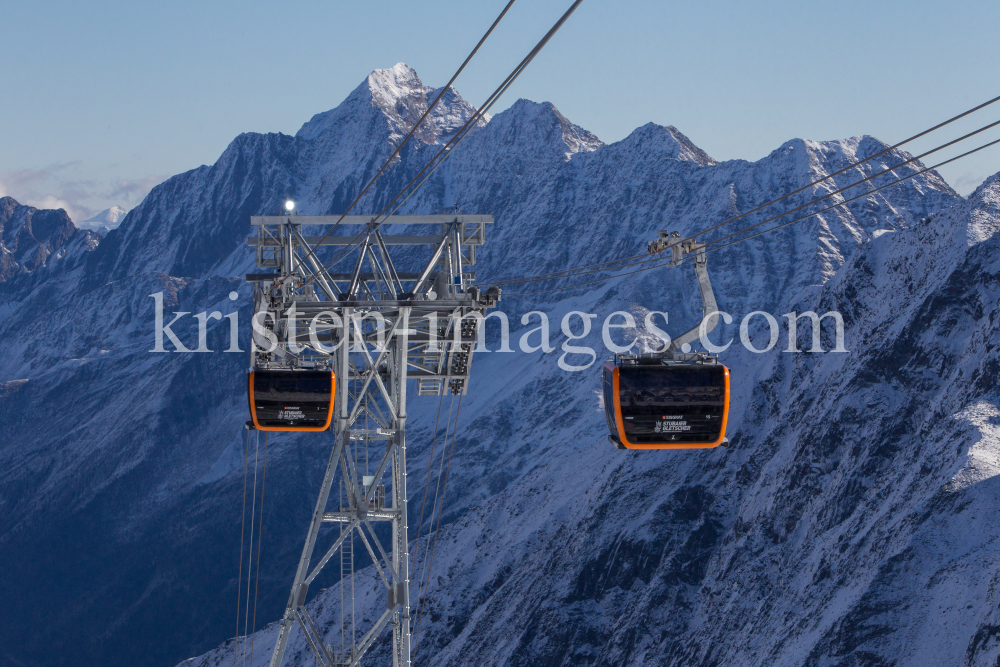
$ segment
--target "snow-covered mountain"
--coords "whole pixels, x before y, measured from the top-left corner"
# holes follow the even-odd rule
[[[99,232],[102,235],[113,229],[117,228],[126,214],[126,210],[117,205],[104,210],[90,218],[77,223],[78,228]]]
[[[734,375],[729,450],[623,453],[608,445],[597,395],[599,364],[577,374],[558,369],[559,325],[553,327],[554,354],[477,354],[460,425],[417,660],[421,665],[889,665],[994,664],[998,656],[996,475],[1000,459],[997,404],[1000,177],[990,179],[965,201],[933,172],[773,234],[709,255],[719,305],[737,320],[717,335],[737,341],[722,357]],[[41,221],[57,215],[1,200],[4,269],[0,283],[0,573],[0,659],[11,664],[169,665],[206,651],[190,665],[220,665],[232,657],[242,488],[243,354],[153,354],[153,292],[164,291],[168,311],[232,310],[249,322],[249,290],[239,277],[254,266],[245,244],[250,215],[274,213],[290,194],[305,214],[342,212],[435,95],[405,64],[374,72],[337,109],[315,116],[294,136],[244,133],[215,162],[165,181],[105,237]],[[497,216],[476,268],[480,284],[641,253],[658,228],[690,232],[726,219],[886,148],[872,136],[825,142],[791,140],[758,162],[713,160],[675,128],[649,124],[608,146],[548,105],[521,100],[481,125],[406,207],[427,214],[452,206]],[[330,441],[321,437],[272,435],[269,444],[258,628],[280,616]],[[508,290],[500,305],[514,323],[535,308],[557,321],[566,311],[669,310],[671,332],[687,329],[700,305],[688,266],[558,292],[514,296],[558,285],[550,282]],[[850,354],[799,354],[747,352],[734,331],[743,315],[758,310],[780,313],[842,311]],[[379,210],[474,110],[452,89],[392,169],[360,203],[360,212]],[[410,403],[409,476],[425,477],[437,398],[420,397]],[[790,208],[910,157],[896,150],[789,199]],[[340,608],[335,576],[329,571],[311,587],[313,615],[328,630]],[[301,638],[294,634],[287,664],[312,664]],[[266,660],[274,630],[267,626],[255,640],[256,660]],[[211,349],[222,350],[229,335],[221,324],[208,333]],[[358,602],[369,616],[385,605],[374,593]],[[175,329],[185,341],[196,336],[194,324]],[[386,662],[384,640],[369,662]],[[598,329],[588,342],[602,350]]]
[[[39,268],[56,266],[67,253],[78,257],[81,253],[96,247],[96,240],[91,233],[78,230],[64,209],[40,210],[30,206],[22,205],[9,196],[0,198],[0,282],[5,281],[20,273],[29,273]]]

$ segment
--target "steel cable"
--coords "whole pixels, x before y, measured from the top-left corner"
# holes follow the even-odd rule
[[[773,221],[777,220],[785,216],[813,205],[869,181],[889,173],[904,166],[1000,124],[1000,120],[916,156],[912,157],[893,167],[882,170],[854,183],[835,190],[813,200],[736,232],[705,244],[710,245]],[[521,284],[539,281],[545,279],[540,276],[531,276],[523,278],[510,280],[503,282],[491,282],[490,285],[511,284]],[[600,269],[587,271],[588,267],[581,267],[580,269],[568,270],[560,273],[567,274],[559,277],[572,277],[600,272],[608,269]],[[629,260],[649,255],[643,254],[594,266],[603,266],[620,263]],[[617,268],[623,268],[649,262],[654,260],[646,260],[623,265]],[[684,254],[688,255],[695,251],[691,251]],[[694,239],[690,235],[687,239]]]
[[[721,241],[776,220],[803,209],[869,181],[892,172],[897,169],[991,128],[1000,125],[1000,121],[996,121],[983,127],[909,159],[895,166],[873,174],[865,178],[816,198],[809,202],[733,233],[707,243],[705,245],[712,245]],[[662,258],[656,257],[622,265],[616,268],[620,269],[657,261]],[[577,270],[573,273],[561,277],[572,277],[601,272],[608,269],[587,270]],[[531,282],[540,282],[542,278],[531,276],[516,281],[508,281],[508,284],[521,284]],[[556,290],[544,290],[539,292],[517,293],[511,295],[533,294]],[[926,169],[916,173],[925,173]],[[621,261],[605,263],[621,263]],[[644,257],[647,255],[640,255],[636,257]],[[964,154],[958,157],[963,157],[968,154]],[[594,284],[592,282],[582,284]],[[588,267],[580,267],[584,269]],[[873,192],[878,190],[868,191]]]
[[[260,562],[262,537],[266,473],[268,438],[268,433],[264,432],[264,455],[261,482],[261,494],[260,517],[258,523],[257,555],[256,570],[254,588],[254,595],[253,614],[251,628],[256,628],[256,616],[259,584]],[[251,635],[250,658],[250,667],[252,667],[254,655],[253,652],[255,637],[255,633]]]
[[[245,503],[247,487],[248,471],[249,441],[250,430],[247,426],[244,453],[245,468],[244,466],[244,479],[243,496],[241,518],[241,533],[240,554],[238,570],[238,585],[237,583],[238,596],[236,608],[236,634],[234,640],[234,667],[236,667],[238,661],[239,641],[239,631],[240,625],[239,621],[242,586],[242,571],[243,549],[245,541]]]
[[[520,74],[541,50],[549,40],[575,10],[582,0],[577,0],[550,31],[546,35],[532,51],[494,94],[493,98],[485,103],[479,113],[481,117],[488,112],[513,83]],[[425,176],[387,216],[395,214],[402,206],[429,178],[467,135],[469,131],[466,131],[457,139],[451,149],[446,152],[442,149],[438,155],[444,154],[440,161],[434,164]]]
[[[248,562],[248,570],[247,593],[245,605],[244,632],[244,640],[243,663],[245,666],[247,656],[246,637],[248,633],[250,598],[250,582],[254,559],[253,558],[253,550],[256,508],[256,493],[258,464],[259,460],[260,438],[260,432],[256,431],[255,458],[255,464],[253,480],[252,492],[250,538],[249,549],[250,558]]]
[[[1000,100],[1000,95],[981,104],[893,145],[858,163],[847,166],[822,178],[763,205],[723,222],[691,235],[689,238],[695,238],[742,218],[807,189],[817,184],[847,171],[864,162],[872,160],[960,119],[992,104]]]
[[[648,253],[639,254],[610,261],[561,271],[520,278],[495,281],[485,281],[490,285],[502,286],[500,285],[518,284],[526,282],[535,282],[539,279],[566,277],[571,277],[581,273],[588,269],[608,266],[614,264],[618,264],[646,257]]]
[[[852,188],[886,174],[926,156],[932,154],[1000,124],[1000,119],[983,127],[921,154],[913,157],[896,166],[871,175],[853,184],[839,189],[799,206],[730,234],[705,244],[711,245],[767,223],[774,221],[836,195],[844,192]]]
[[[425,512],[426,503],[431,475],[441,412],[443,404],[444,393],[443,392],[440,395],[431,448],[428,463],[428,467],[418,523],[418,529],[416,533],[416,543],[414,549],[413,560],[410,572],[416,572],[419,559],[420,538]]]
[[[446,425],[437,478],[435,492],[433,496],[432,510],[430,520],[427,545],[425,545],[423,560],[421,563],[417,582],[418,602],[421,598],[421,591],[425,586],[425,577],[428,576],[427,565],[427,554],[430,548],[431,540],[431,534],[434,521],[434,515],[440,508],[440,489],[444,470],[445,458],[445,450],[447,446],[448,435],[451,433],[452,424],[451,419],[455,401],[452,395],[449,407],[449,412],[446,419]]]
[[[416,650],[419,638],[419,633],[423,617],[423,612],[430,589],[434,556],[436,551],[436,543],[440,530],[448,481],[454,448],[457,436],[458,424],[463,395],[459,393],[458,405],[456,411],[454,426],[452,430],[452,441],[449,452],[447,465],[445,471],[444,482],[441,492],[441,500],[438,512],[438,518],[430,553],[429,565],[427,569],[427,578],[418,613],[412,648],[413,659],[415,662]]]
[[[646,271],[661,267],[671,263],[672,259],[668,258],[657,257],[657,258],[641,262],[637,262],[628,266],[641,264],[658,261],[662,261],[662,264],[641,269],[581,283],[548,289],[522,293],[515,293],[505,294],[503,297],[532,295],[552,292],[606,282],[612,279]]]
[[[857,196],[850,198],[821,210],[776,226],[744,238],[738,239],[705,251],[710,252],[738,243],[745,241],[793,224],[828,211],[856,200],[860,199],[924,173],[928,172],[996,144],[1000,143],[1000,138],[981,146],[922,170],[898,179],[898,180]],[[749,231],[753,227],[749,227],[725,238],[729,238],[745,231]],[[706,244],[705,248],[724,239],[720,239]]]

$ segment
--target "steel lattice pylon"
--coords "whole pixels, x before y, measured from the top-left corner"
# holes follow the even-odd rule
[[[476,250],[485,241],[485,228],[493,216],[448,214],[427,216],[391,216],[382,225],[433,225],[437,234],[423,236],[383,234],[372,216],[345,216],[343,227],[363,225],[360,236],[331,236],[330,230],[341,216],[283,216],[251,218],[258,234],[248,241],[256,250],[257,265],[278,272],[247,276],[256,285],[252,362],[255,368],[330,368],[336,374],[334,440],[270,664],[280,667],[292,627],[298,623],[320,666],[356,666],[388,623],[393,629],[393,667],[411,666],[405,435],[408,381],[415,378],[419,394],[466,393],[473,351],[482,338],[483,311],[499,299],[499,289],[485,295],[472,285]],[[339,643],[327,643],[304,607],[308,588],[325,566],[340,555],[342,604]],[[386,594],[386,609],[369,629],[358,629],[354,611],[354,549],[360,544],[370,556]],[[350,246],[354,269],[350,274],[331,273],[322,266],[321,246]],[[389,253],[389,246],[407,246],[404,262],[420,265],[420,273],[399,273]],[[324,525],[338,524],[339,536],[317,560],[313,554]],[[389,521],[392,536],[387,553],[372,524]],[[340,500],[335,510],[327,505],[337,480]],[[325,231],[321,237],[303,236],[304,229]],[[430,250],[430,257],[419,258],[420,245]],[[361,471],[362,446],[366,470]]]

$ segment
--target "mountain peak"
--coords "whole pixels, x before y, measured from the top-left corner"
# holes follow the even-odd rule
[[[400,62],[390,68],[374,70],[362,85],[358,87],[352,95],[366,88],[373,101],[383,109],[394,108],[403,100],[423,98],[431,88],[425,87],[414,69],[404,63]]]
[[[46,264],[48,258],[54,254],[58,257],[62,249],[78,230],[64,209],[42,209],[20,204],[11,197],[0,198],[0,282],[4,282],[17,273],[33,271]]]
[[[372,109],[381,112],[390,125],[390,141],[399,141],[422,116],[442,89],[425,86],[413,68],[403,63],[397,63],[394,67],[375,70],[335,109],[316,115],[299,130],[297,137],[312,140],[334,128],[342,128],[344,123],[363,116],[368,123]],[[429,144],[445,141],[475,113],[476,109],[461,97],[454,88],[450,88],[416,133],[415,138]],[[489,116],[485,115],[476,124],[481,126],[488,122]]]
[[[573,154],[591,152],[603,146],[603,142],[594,134],[571,122],[550,102],[534,102],[523,98],[517,100],[510,108],[497,115],[492,123],[496,126],[491,130],[502,136],[502,143],[509,146],[520,145],[531,151],[536,151],[543,147],[556,151],[562,159],[569,160]]]
[[[88,229],[96,231],[104,230],[105,232],[116,228],[126,213],[125,209],[117,205],[111,207],[102,211],[89,219],[79,222],[77,226],[82,229]]]
[[[645,146],[662,150],[668,157],[679,160],[692,162],[701,166],[712,166],[718,162],[697,146],[673,125],[663,126],[650,122],[635,130],[619,143],[624,145],[641,143]]]

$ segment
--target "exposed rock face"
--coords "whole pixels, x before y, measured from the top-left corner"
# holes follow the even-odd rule
[[[669,311],[671,333],[689,328],[700,305],[690,268],[656,270],[562,292],[527,294],[565,283],[538,283],[507,289],[501,307],[515,324],[531,309],[550,314],[556,353],[477,354],[469,394],[465,397],[417,656],[420,665],[890,665],[994,664],[998,656],[996,476],[1000,451],[997,416],[1000,178],[994,176],[966,201],[931,172],[778,232],[709,255],[719,304],[736,318],[714,336],[736,340],[722,358],[734,376],[728,451],[623,453],[608,446],[597,396],[599,363],[578,374],[559,371],[559,320],[565,312]],[[153,293],[163,291],[166,313],[237,309],[247,329],[250,292],[238,277],[254,265],[245,243],[251,215],[275,213],[290,194],[306,214],[342,212],[434,98],[411,68],[376,70],[342,105],[307,122],[296,136],[242,134],[217,161],[159,184],[100,244],[68,231],[55,212],[19,213],[14,201],[0,200],[5,262],[17,267],[0,284],[0,595],[0,656],[14,664],[168,665],[213,648],[233,635],[243,482],[244,354],[226,354],[226,320],[208,331],[213,354],[153,354]],[[640,254],[659,228],[690,233],[716,224],[886,148],[871,136],[832,142],[791,140],[759,162],[716,162],[673,127],[647,125],[609,146],[547,105],[521,100],[479,127],[403,210],[428,214],[452,206],[497,216],[475,270],[481,284]],[[258,626],[280,615],[330,443],[324,436],[269,438]],[[785,333],[768,354],[751,354],[739,343],[738,321],[754,310],[843,312],[850,354],[788,354]],[[428,125],[360,204],[358,212],[377,212],[475,110],[450,90]],[[410,405],[409,476],[424,481],[437,400],[414,398]],[[909,159],[897,150],[788,199],[787,209]],[[330,571],[312,585],[311,612],[332,635],[341,595]],[[358,577],[358,612],[372,617],[385,603],[370,568]],[[226,664],[234,650],[231,641],[195,660],[198,665]],[[303,640],[294,636],[287,664],[313,664]],[[255,638],[256,661],[266,660],[274,637],[270,626]],[[190,314],[173,328],[186,343],[197,335]],[[583,343],[604,354],[599,325]],[[808,325],[800,319],[799,348],[809,349]],[[751,326],[754,343],[764,348],[767,332]],[[387,662],[385,640],[368,662]],[[770,218],[764,210],[739,225]]]
[[[96,242],[88,232],[79,232],[64,209],[52,210],[40,210],[33,207],[20,205],[16,200],[7,196],[0,198],[0,283],[21,272],[32,272],[45,265],[50,258],[58,261],[71,240],[76,240],[86,246]]]

